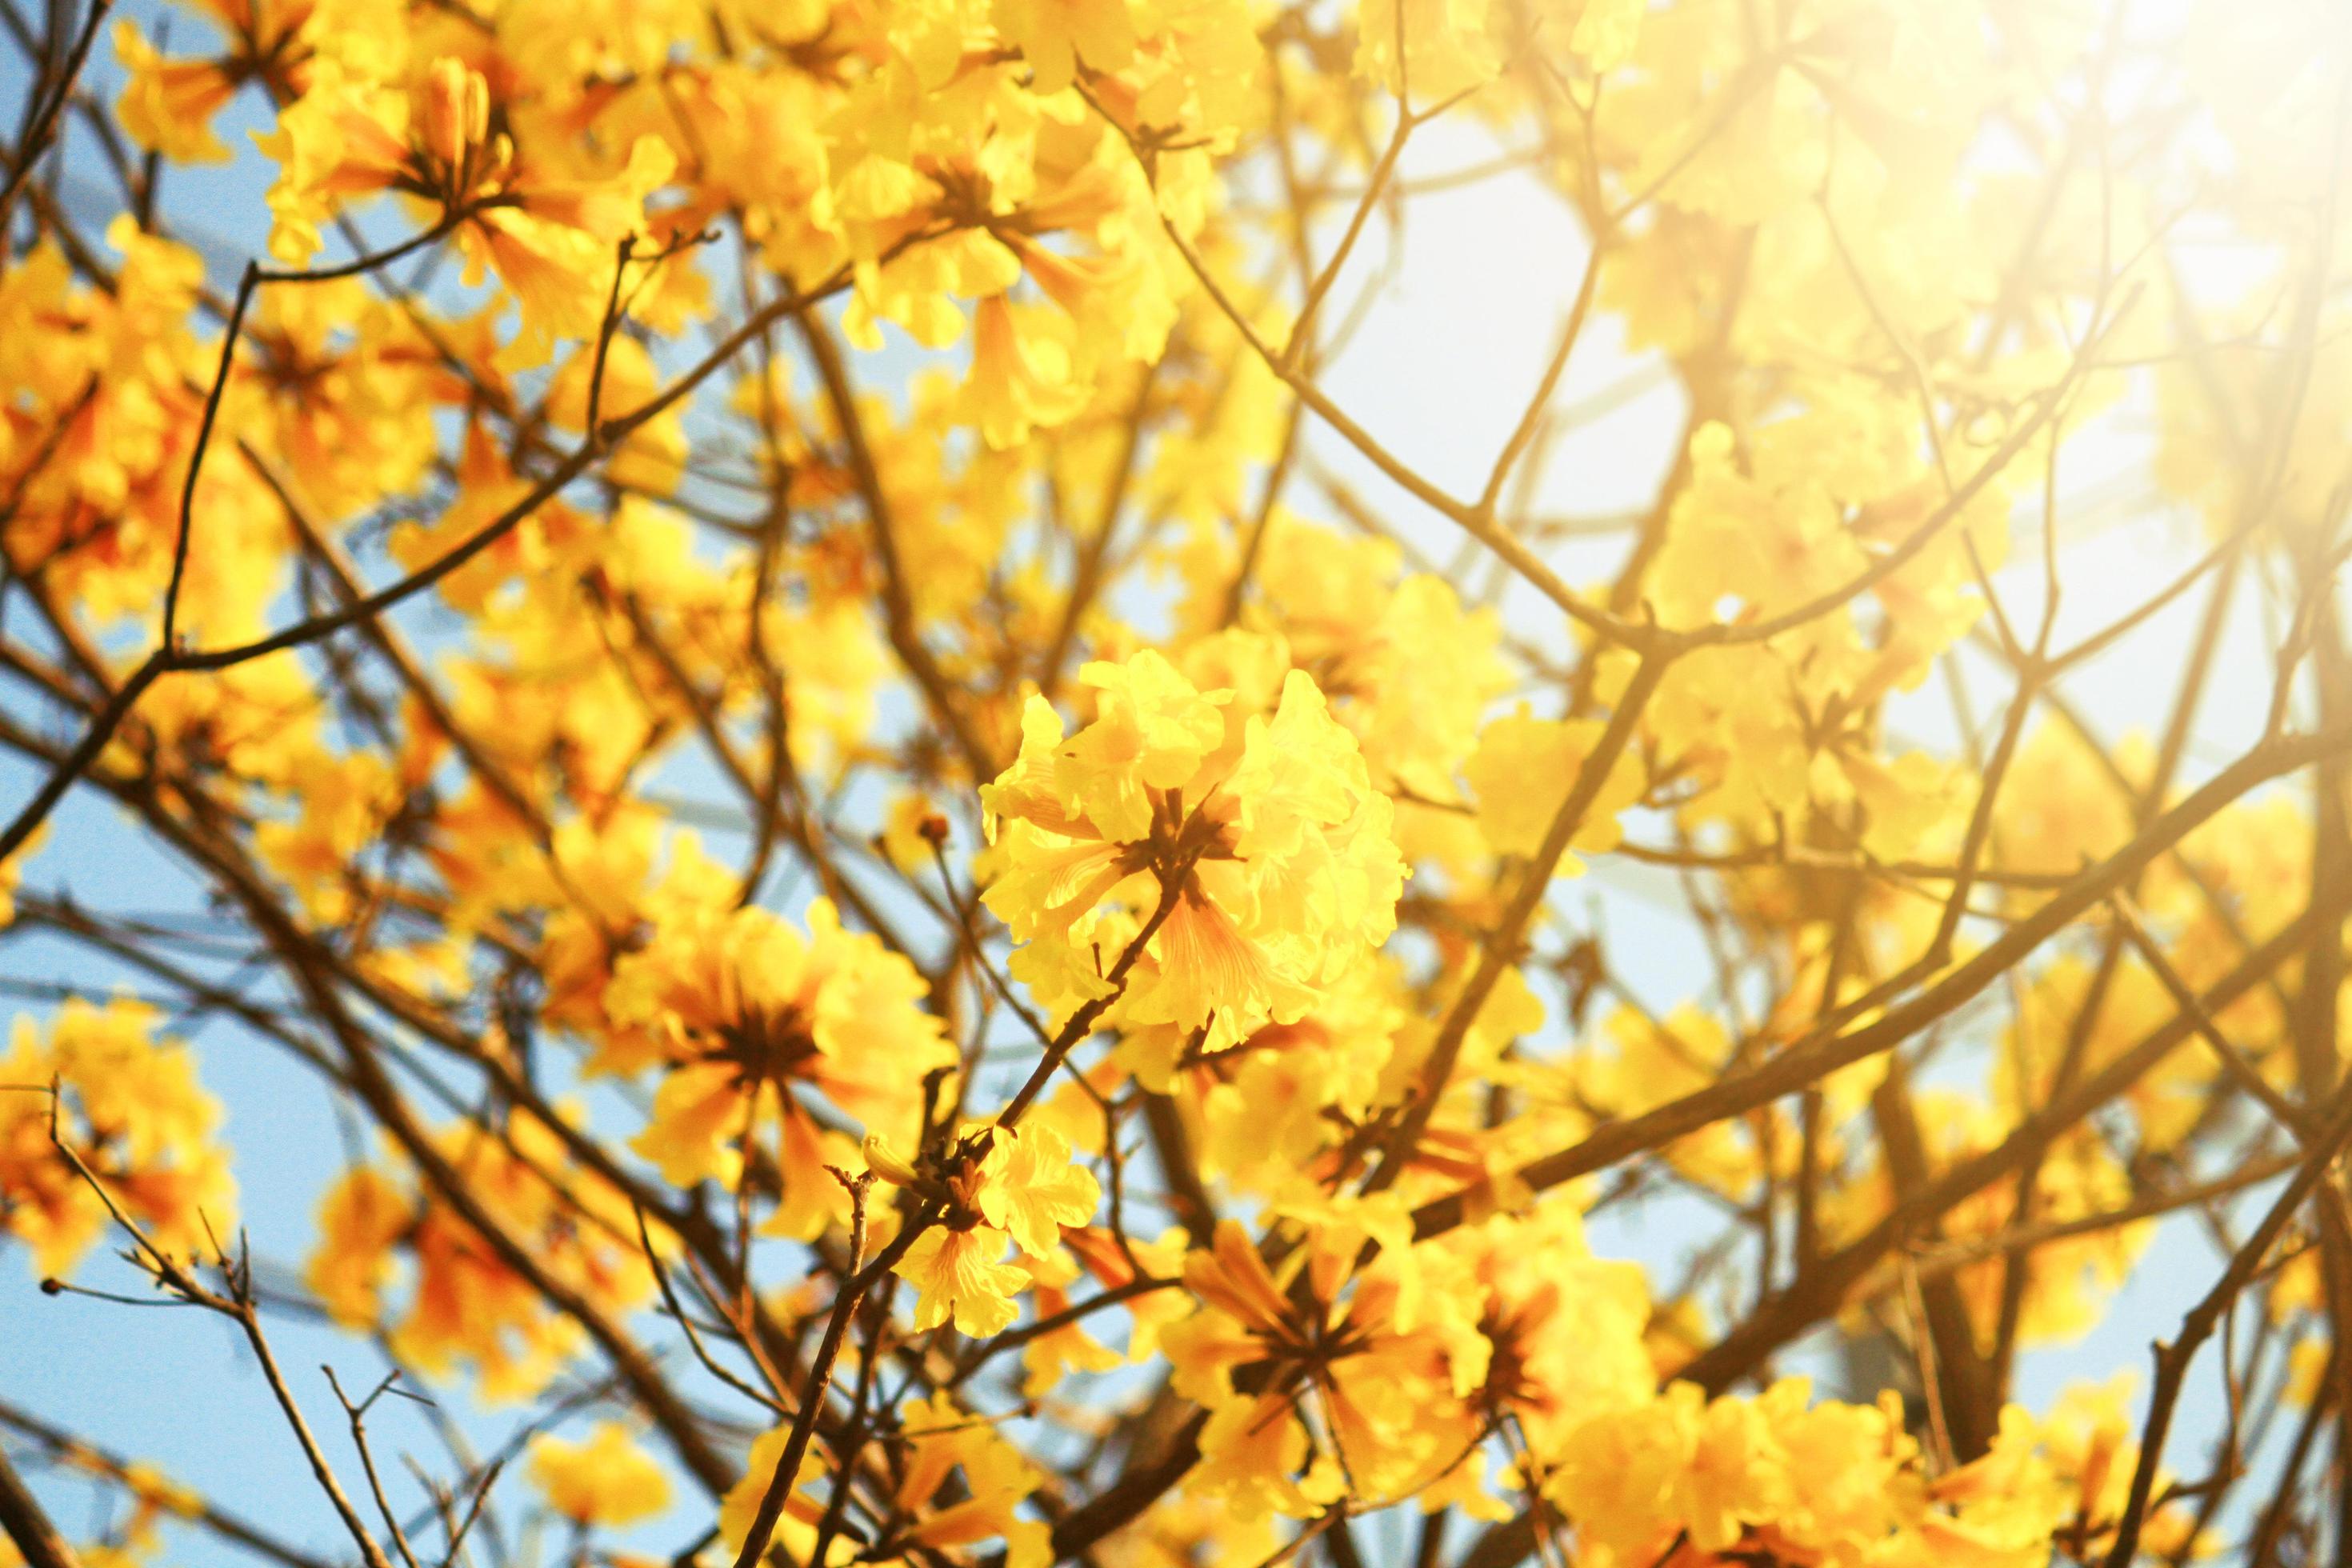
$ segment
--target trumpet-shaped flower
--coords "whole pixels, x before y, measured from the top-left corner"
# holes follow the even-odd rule
[[[1290,671],[1273,715],[1242,711],[1232,689],[1202,691],[1161,656],[1146,650],[1121,664],[1089,664],[1080,679],[1096,695],[1096,718],[1067,737],[1052,708],[1034,698],[1024,715],[1021,757],[982,795],[999,843],[996,877],[984,900],[1025,946],[1014,966],[1050,1006],[1063,1010],[1118,989],[1106,976],[1134,948],[1118,1017],[1129,1025],[1208,1032],[1225,1044],[1269,1020],[1294,1021],[1337,976],[1360,961],[1391,931],[1405,868],[1389,836],[1391,804],[1372,787],[1353,736],[1331,719],[1321,693],[1304,671]]]
[[[614,1068],[633,1065],[646,1038],[667,1064],[648,1125],[635,1142],[673,1184],[688,1186],[710,1177],[732,1186],[761,1135],[772,1132],[782,1195],[771,1226],[782,1234],[812,1237],[840,1213],[841,1191],[824,1166],[847,1157],[849,1139],[818,1123],[820,1105],[856,1119],[866,1130],[908,1137],[918,1129],[925,1075],[954,1067],[957,1056],[922,1002],[926,986],[911,963],[867,934],[845,931],[830,902],[819,900],[808,910],[806,934],[763,909],[688,909],[662,922],[644,947],[617,963],[604,1003],[616,1030],[604,1062]]]

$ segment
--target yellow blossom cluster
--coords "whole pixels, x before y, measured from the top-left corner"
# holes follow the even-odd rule
[[[1013,971],[1055,1015],[1116,997],[1118,1021],[1133,1033],[1162,1033],[1223,1047],[1267,1022],[1288,1023],[1390,935],[1405,870],[1391,835],[1391,801],[1373,788],[1356,739],[1334,720],[1316,682],[1295,667],[1281,674],[1278,699],[1267,690],[1271,648],[1207,647],[1202,665],[1235,652],[1230,672],[1251,685],[1202,689],[1166,658],[1146,649],[1122,664],[1089,664],[1078,679],[1094,694],[1096,716],[1071,735],[1042,699],[1025,710],[1020,758],[981,795],[1002,839],[1002,866],[984,900],[1021,943]]]
[[[121,1218],[140,1227],[149,1243],[185,1259],[215,1253],[237,1225],[236,1189],[221,1129],[222,1106],[197,1083],[194,1055],[184,1045],[157,1037],[154,1009],[120,997],[101,1006],[69,999],[46,1031],[20,1016],[0,1062],[0,1233],[24,1243],[31,1267],[43,1278],[67,1275]]]

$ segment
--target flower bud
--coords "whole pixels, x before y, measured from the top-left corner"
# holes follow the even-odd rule
[[[863,1141],[862,1154],[867,1168],[884,1180],[897,1185],[907,1185],[918,1179],[915,1167],[897,1153],[887,1139],[877,1133],[868,1133]]]
[[[424,133],[427,151],[444,165],[453,170],[462,165],[467,149],[481,142],[488,131],[488,93],[486,79],[454,57],[443,57],[433,63],[425,91]]]

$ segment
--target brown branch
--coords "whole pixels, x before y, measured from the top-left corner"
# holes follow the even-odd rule
[[[765,1552],[796,1479],[827,1396],[835,1364],[859,1300],[906,1253],[929,1226],[931,1215],[920,1211],[905,1216],[898,1235],[870,1263],[859,1268],[866,1235],[865,1201],[873,1178],[870,1173],[853,1179],[835,1172],[851,1194],[852,1213],[849,1261],[824,1335],[803,1386],[799,1410],[736,1559],[736,1568],[754,1568]]]
[[[2128,1498],[2105,1568],[2128,1568],[2137,1553],[2141,1528],[2149,1508],[2155,1477],[2188,1371],[2202,1343],[2210,1337],[2237,1295],[2253,1279],[2288,1223],[2328,1173],[2352,1134],[2352,1084],[2346,1085],[2328,1110],[2322,1131],[2292,1179],[2203,1298],[2189,1310],[2174,1339],[2154,1344],[2155,1381]]]
[[[1655,654],[1644,658],[1618,701],[1608,725],[1581,763],[1501,920],[1482,943],[1475,970],[1448,1010],[1419,1074],[1416,1088],[1361,1190],[1368,1194],[1384,1190],[1402,1173],[1448,1085],[1467,1033],[1505,971],[1517,963],[1527,928],[1548,894],[1559,863],[1635,733],[1641,715],[1670,663],[1670,656]]]
[[[2174,847],[2187,834],[2257,785],[2352,745],[2352,731],[2334,731],[2264,743],[2243,756],[2165,813],[2117,853],[2075,878],[2071,885],[1914,998],[1870,1023],[1843,1033],[1810,1036],[1754,1068],[1731,1076],[1647,1112],[1599,1127],[1580,1143],[1522,1166],[1517,1176],[1538,1192],[1661,1147],[1717,1121],[1747,1113],[1835,1071],[1897,1045],[1983,992],[2035,949]],[[1423,1204],[1414,1214],[1415,1236],[1424,1239],[1461,1224],[1465,1213],[1464,1194],[1455,1194]]]
[[[5,1402],[0,1400],[0,1426],[5,1426],[34,1440],[61,1460],[100,1469],[117,1483],[130,1485],[131,1460],[99,1447]],[[194,1520],[223,1539],[285,1568],[333,1568],[331,1564],[263,1531],[259,1527],[205,1500],[199,1502]],[[38,1568],[40,1559],[27,1552],[27,1562]]]
[[[79,1556],[55,1527],[11,1463],[5,1449],[0,1449],[0,1529],[16,1546],[29,1568],[79,1568]]]

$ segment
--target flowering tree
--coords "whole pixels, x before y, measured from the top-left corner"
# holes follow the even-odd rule
[[[2345,931],[2352,893],[2352,646],[2336,585],[2352,494],[2352,25],[2331,5],[1926,0],[196,0],[174,14],[59,0],[4,12],[19,61],[0,188],[0,729],[15,1034],[0,1058],[0,1249],[19,1254],[0,1341],[0,1560],[110,1568],[170,1556],[329,1566],[1264,1564],[1997,1567],[2352,1552],[2352,1213],[2335,1167],[2352,1133]],[[131,1302],[226,1320],[260,1378],[225,1393],[142,1373],[152,1397],[274,1403],[279,1491],[204,1496],[9,1394],[51,1325]],[[1476,191],[1513,226],[1437,308],[1467,312],[1504,272],[1550,280],[1527,378],[1419,347],[1495,416],[1475,452],[1436,451],[1344,385],[1350,348],[1396,310],[1395,258]],[[2177,1287],[2151,1368],[2075,1350],[2071,1392],[2020,1402],[2021,1355],[2083,1342],[2152,1255]],[[238,1222],[279,1141],[313,1116],[348,1132],[307,1235]],[[335,1108],[222,1101],[207,1084],[228,1051],[282,1056]],[[317,1319],[343,1331],[323,1379],[272,1349]],[[84,1482],[112,1502],[85,1536],[60,1506]]]

